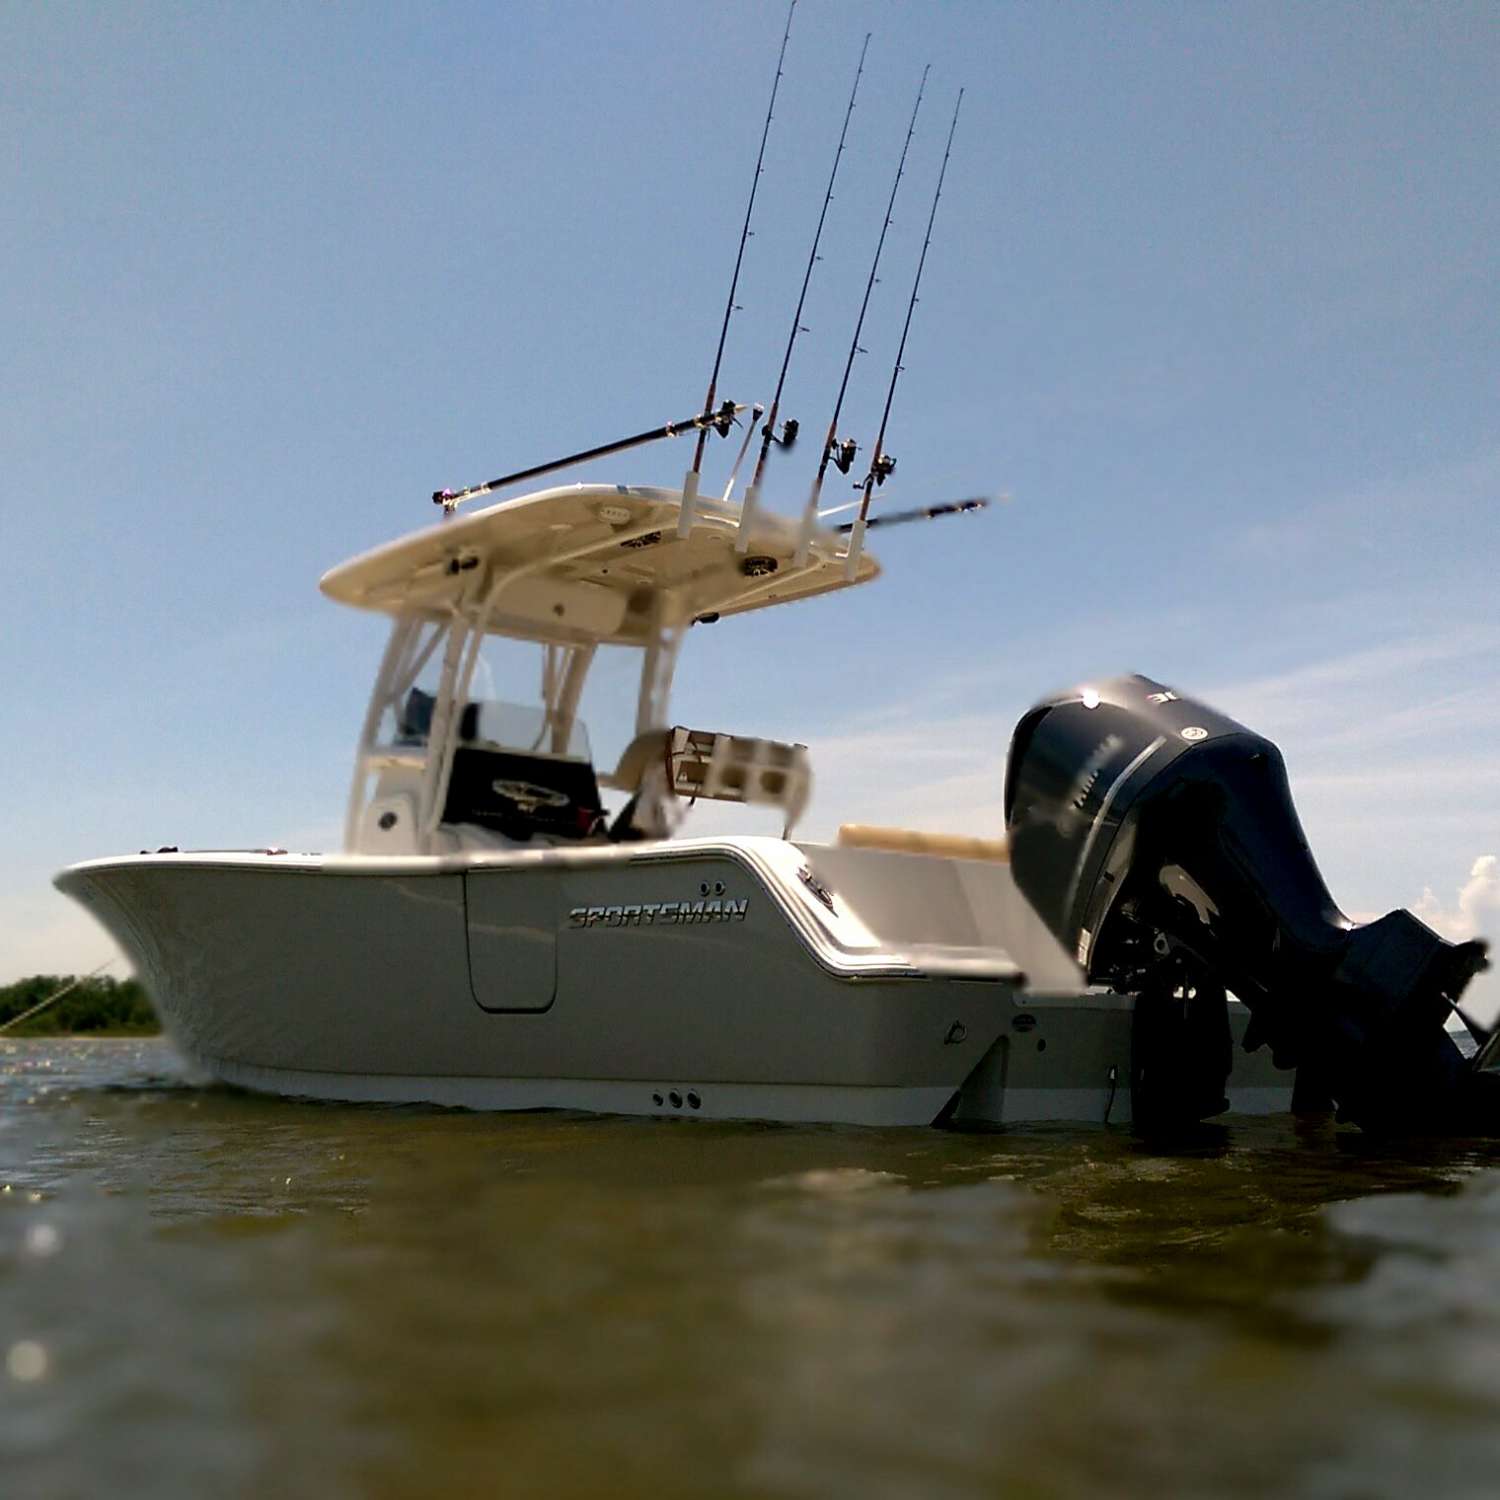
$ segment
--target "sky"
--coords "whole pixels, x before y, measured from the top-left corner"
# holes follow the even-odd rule
[[[774,383],[864,32],[871,48],[782,406],[815,435],[827,424],[922,64],[933,67],[842,424],[868,447],[879,418],[955,94],[967,90],[887,438],[900,467],[880,498],[890,508],[985,492],[1012,497],[984,514],[871,535],[886,574],[875,586],[730,621],[689,640],[678,681],[678,721],[808,742],[818,782],[805,833],[824,838],[847,820],[996,833],[1009,728],[1036,698],[1091,678],[1138,670],[1215,704],[1281,746],[1310,843],[1336,899],[1357,918],[1407,905],[1447,935],[1500,934],[1500,88],[1500,13],[1493,4],[1032,5],[799,2],[720,387],[737,400],[767,400]],[[384,629],[316,592],[325,568],[434,518],[428,495],[695,411],[712,358],[785,12],[777,4],[101,5],[0,0],[0,653],[7,699],[0,977],[91,968],[111,946],[49,883],[66,862],[150,846],[336,848],[352,750]],[[668,442],[576,477],[672,484],[690,455]],[[766,503],[796,511],[816,463],[816,438],[773,460]],[[723,482],[731,446],[717,443],[707,473]]]

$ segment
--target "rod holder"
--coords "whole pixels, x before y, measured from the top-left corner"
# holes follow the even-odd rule
[[[818,518],[817,511],[819,496],[819,488],[815,482],[803,513],[793,563],[794,567],[802,567],[807,564],[810,553],[811,545]]]
[[[699,473],[695,470],[689,470],[684,477],[682,488],[682,497],[677,530],[678,537],[683,540],[689,536],[695,523],[699,486]]]
[[[753,483],[746,491],[741,511],[735,543],[735,551],[742,555],[748,552],[750,540],[750,528],[758,510],[760,489],[759,485]]]
[[[851,526],[848,549],[844,558],[846,580],[853,582],[857,576],[867,523],[865,517],[860,517]]]

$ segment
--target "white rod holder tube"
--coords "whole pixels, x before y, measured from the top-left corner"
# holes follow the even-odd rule
[[[856,578],[866,529],[866,520],[861,517],[854,522],[850,533],[848,549],[844,559],[846,580],[852,581]]]
[[[685,475],[682,487],[682,497],[678,523],[678,538],[689,537],[695,523],[700,476],[697,471],[691,470]]]
[[[798,541],[794,555],[793,565],[797,567],[805,566],[809,557],[812,539],[818,521],[818,503],[820,496],[819,485],[815,482],[810,493],[802,518]]]
[[[735,543],[735,551],[740,554],[744,554],[748,551],[750,539],[750,528],[758,508],[760,487],[753,483],[746,491],[741,511]]]

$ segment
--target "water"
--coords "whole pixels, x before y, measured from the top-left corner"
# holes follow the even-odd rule
[[[1176,1151],[1150,1150],[1124,1134],[1045,1127],[985,1135],[462,1113],[280,1102],[193,1084],[156,1040],[0,1042],[0,1492],[10,1500],[110,1496],[521,1496],[1060,1497],[1493,1495],[1500,1482],[1500,1149],[1460,1142],[1397,1149],[1327,1125],[1238,1121]]]

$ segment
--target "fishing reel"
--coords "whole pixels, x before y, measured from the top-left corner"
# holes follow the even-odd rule
[[[895,471],[896,465],[896,458],[888,453],[881,453],[872,466],[871,475],[877,487],[883,485],[885,479]]]
[[[787,418],[781,425],[781,434],[777,434],[769,423],[762,428],[763,435],[769,442],[774,443],[784,449],[789,449],[795,444],[801,425],[796,418]]]
[[[828,456],[840,472],[847,475],[850,471],[858,449],[856,441],[852,439],[830,439]]]

